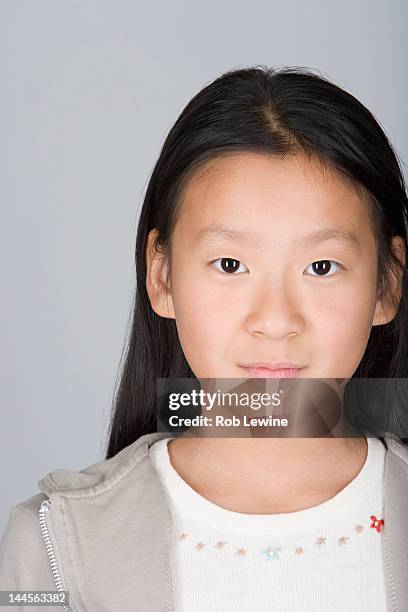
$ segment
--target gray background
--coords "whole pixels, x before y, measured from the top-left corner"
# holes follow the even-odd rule
[[[11,506],[37,493],[37,481],[47,472],[57,468],[78,469],[102,459],[111,401],[135,284],[133,255],[139,209],[148,179],[166,134],[185,104],[200,88],[226,70],[256,64],[305,66],[316,69],[358,97],[380,121],[402,161],[408,161],[406,34],[408,4],[402,0],[323,2],[316,0],[292,2],[223,0],[158,2],[69,0],[0,1],[1,123],[0,195],[1,199],[1,407],[0,458],[1,481],[0,532],[4,528]]]

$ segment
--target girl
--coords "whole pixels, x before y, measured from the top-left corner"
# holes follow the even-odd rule
[[[150,179],[140,217],[136,245],[137,288],[131,332],[111,422],[109,441],[105,459],[78,472],[56,469],[38,482],[40,493],[13,507],[0,547],[0,588],[6,590],[70,592],[64,610],[81,611],[272,610],[404,611],[408,609],[408,525],[404,505],[408,490],[408,451],[405,438],[393,434],[378,436],[254,439],[175,436],[157,430],[157,380],[165,378],[235,378],[300,376],[306,378],[407,377],[408,287],[405,264],[407,240],[407,198],[402,173],[390,143],[372,114],[350,94],[309,70],[294,68],[272,69],[262,66],[229,71],[202,89],[187,105],[168,135]],[[390,415],[402,433],[407,424],[402,407]]]

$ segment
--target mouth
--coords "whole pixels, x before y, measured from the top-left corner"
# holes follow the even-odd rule
[[[298,377],[305,366],[288,363],[281,363],[270,365],[263,363],[255,363],[253,364],[245,364],[247,365],[240,364],[240,367],[246,372],[248,376],[256,378],[291,378]]]

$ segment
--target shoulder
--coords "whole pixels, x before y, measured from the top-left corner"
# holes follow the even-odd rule
[[[141,499],[141,514],[148,503],[148,508],[153,508],[157,498],[158,478],[152,463],[148,459],[150,445],[169,434],[153,433],[142,436],[111,458],[97,462],[78,471],[66,469],[57,469],[48,473],[38,481],[39,493],[18,503],[11,508],[6,526],[0,540],[0,590],[23,590],[34,589],[55,590],[55,585],[41,529],[40,516],[40,506],[45,499],[58,500],[56,508],[60,513],[61,501],[84,500],[74,508],[84,508],[83,513],[79,517],[71,511],[70,515],[64,515],[64,520],[76,520],[79,528],[87,520],[106,525],[111,511],[111,503],[114,498],[116,503],[120,502],[118,508],[126,518],[128,511],[128,505]]]
[[[26,590],[30,589],[41,590],[54,589],[55,585],[39,527],[38,512],[45,495],[40,493],[12,507],[10,511],[7,524],[0,540],[0,590]]]

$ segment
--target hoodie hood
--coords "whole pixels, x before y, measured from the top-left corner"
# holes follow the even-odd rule
[[[155,432],[142,436],[128,446],[124,448],[112,458],[99,461],[86,467],[79,471],[64,469],[56,469],[48,473],[36,483],[41,491],[51,498],[57,492],[66,494],[91,495],[97,495],[102,492],[108,487],[112,487],[134,469],[143,457],[147,456],[151,445],[160,439],[169,437],[169,433]]]

